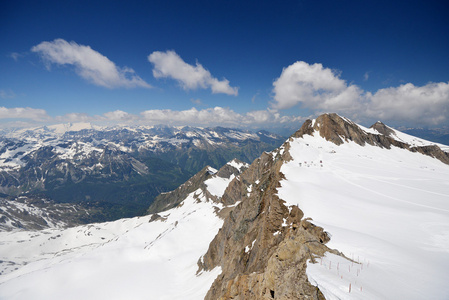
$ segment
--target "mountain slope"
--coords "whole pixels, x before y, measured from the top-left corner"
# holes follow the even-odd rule
[[[110,222],[73,227],[65,230],[56,229],[39,231],[0,232],[0,258],[1,262],[0,291],[0,299],[195,299],[203,298],[209,286],[220,271],[219,268],[210,271],[196,274],[198,260],[205,252],[210,241],[222,225],[222,221],[216,212],[224,208],[218,201],[223,185],[223,181],[230,181],[245,165],[232,162],[221,170],[210,175],[205,185],[188,194],[177,207],[157,214]],[[232,175],[228,172],[232,167]]]
[[[333,234],[328,246],[337,249],[360,263],[353,263],[331,254],[326,255],[321,264],[309,264],[307,270],[310,280],[319,286],[327,298],[380,299],[445,299],[449,293],[447,283],[449,279],[449,210],[449,167],[434,158],[411,151],[422,146],[410,145],[403,147],[391,146],[388,150],[369,144],[372,136],[368,134],[363,147],[349,139],[338,146],[327,141],[327,129],[339,132],[337,128],[328,128],[324,130],[317,125],[313,131],[298,138],[292,138],[289,142],[292,160],[282,166],[280,171],[286,176],[277,192],[289,205],[297,205],[303,210],[305,217],[313,217],[313,222]],[[343,127],[351,126],[349,122],[335,115],[328,115],[323,118],[339,118]],[[399,132],[393,131],[388,136],[401,137]],[[406,138],[402,136],[402,142],[407,142]],[[349,283],[353,290],[349,294]],[[315,124],[321,123],[316,119]]]
[[[91,214],[95,213],[94,209],[72,204],[58,204],[41,197],[33,198],[22,196],[12,199],[4,198],[0,198],[0,231],[7,231],[19,229],[28,230],[39,230],[49,228],[64,228],[82,224],[91,219]]]

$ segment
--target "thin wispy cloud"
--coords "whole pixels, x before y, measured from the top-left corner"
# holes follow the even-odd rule
[[[16,52],[11,52],[13,53],[10,53],[9,57],[11,57],[14,61],[18,61],[19,59],[22,55],[20,53]]]
[[[0,89],[0,98],[3,99],[12,99],[16,97],[16,95],[13,91],[9,89],[5,90],[4,89]]]
[[[260,92],[258,92],[254,95],[253,96],[251,99],[251,102],[254,103],[255,103],[257,97],[259,96]]]
[[[177,81],[183,89],[187,90],[206,89],[210,88],[213,94],[220,93],[237,96],[238,94],[238,87],[231,87],[228,80],[226,79],[219,80],[211,75],[209,71],[204,68],[198,61],[195,66],[188,64],[174,51],[169,51],[163,52],[159,51],[155,51],[148,56],[148,60],[154,65],[153,72],[153,76],[156,78],[171,78]]]
[[[150,88],[151,86],[138,76],[135,73],[133,69],[126,67],[119,67],[105,56],[89,47],[91,46],[80,45],[75,42],[68,42],[62,39],[56,39],[51,42],[45,41],[31,48],[31,51],[36,53],[41,56],[49,69],[52,64],[61,65],[69,65],[74,66],[76,73],[84,79],[93,84],[108,88],[135,88],[137,87]]]
[[[371,72],[365,72],[363,78],[364,81],[367,81],[369,78],[369,73]]]
[[[196,105],[202,105],[202,103],[201,99],[190,99],[191,102]]]
[[[449,121],[449,83],[442,82],[438,83],[432,83],[419,87],[409,83],[396,87],[381,89],[374,93],[367,92],[355,85],[349,84],[341,78],[338,72],[324,67],[320,64],[311,65],[305,62],[297,62],[283,69],[281,76],[274,81],[272,108],[281,110],[299,106],[319,112],[337,112],[360,119],[373,118],[389,121],[418,121],[423,124],[435,125],[444,124]]]

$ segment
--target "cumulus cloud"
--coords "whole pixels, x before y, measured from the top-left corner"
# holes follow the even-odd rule
[[[50,118],[44,109],[36,109],[28,107],[23,108],[21,107],[12,108],[0,107],[0,119],[28,119],[36,121],[45,121],[50,119]]]
[[[139,87],[150,88],[151,86],[138,76],[135,73],[132,69],[127,67],[121,68],[117,66],[105,56],[94,50],[90,46],[80,45],[74,42],[68,42],[62,39],[56,39],[50,43],[46,41],[32,47],[31,51],[39,54],[48,65],[48,68],[51,64],[64,65],[73,65],[77,74],[86,80],[96,85],[108,88],[117,88],[121,87],[130,88]]]
[[[137,116],[120,110],[115,110],[117,111],[108,112],[103,114],[104,118],[106,118],[106,120],[113,121],[126,121],[124,122],[135,120],[137,119]]]
[[[273,84],[274,99],[273,108],[278,109],[287,109],[299,104],[302,104],[305,108],[319,109],[339,110],[353,108],[360,96],[361,91],[356,85],[349,85],[343,80],[339,78],[339,74],[332,70],[324,67],[318,63],[311,65],[303,61],[299,61],[283,69],[280,76]]]
[[[154,124],[158,123],[199,125],[220,124],[237,124],[240,115],[227,108],[216,107],[201,110],[197,110],[195,107],[188,110],[178,111],[168,109],[162,110],[148,110],[141,113],[144,119]]]
[[[378,90],[375,94],[367,93],[367,97],[369,100],[369,105],[367,106],[366,115],[372,117],[376,117],[380,119],[390,120],[407,121],[412,120],[427,124],[435,125],[448,123],[449,117],[449,83],[440,82],[442,83],[430,83],[424,86],[419,87],[409,83],[396,87],[387,88]]]
[[[62,116],[58,116],[54,118],[58,122],[71,122],[75,123],[82,122],[89,122],[97,120],[95,118],[90,116],[86,113],[69,113]]]
[[[156,125],[160,124],[175,125],[185,125],[206,127],[219,126],[242,128],[259,128],[274,125],[274,126],[283,125],[299,127],[306,117],[288,116],[283,116],[276,110],[269,109],[256,111],[252,111],[242,114],[236,112],[229,108],[217,107],[198,110],[194,108],[178,111],[169,109],[161,110],[150,110],[144,111],[138,114],[133,114],[120,110],[108,112],[101,115],[90,115],[86,113],[81,113],[75,112],[53,117],[48,116],[45,110],[41,109],[23,108],[10,108],[0,107],[0,127],[26,127],[46,125],[58,123],[89,123],[101,125],[127,124],[132,125]]]
[[[265,126],[269,124],[297,123],[306,119],[302,117],[290,116],[281,116],[276,110],[266,109],[268,110],[251,111],[245,114],[240,114],[228,108],[216,107],[199,110],[195,108],[192,108],[188,110],[176,111],[168,109],[164,110],[148,110],[141,113],[141,115],[145,123],[156,124],[188,125],[201,126],[217,126],[215,125],[226,126],[244,127],[253,126]]]
[[[344,115],[358,120],[372,118],[387,121],[400,121],[432,125],[445,124],[449,121],[449,83],[432,83],[419,87],[409,83],[396,87],[381,89],[374,93],[364,91],[358,86],[351,84],[340,78],[340,73],[324,67],[320,64],[310,64],[301,61],[284,68],[279,78],[273,82],[273,99],[272,108],[278,110],[287,109],[297,106],[309,109],[318,113],[325,112],[338,112]],[[370,74],[366,73],[364,78],[368,79]]]
[[[219,80],[213,77],[210,72],[197,62],[195,66],[186,63],[178,54],[173,51],[159,52],[161,51],[155,51],[148,56],[148,60],[154,65],[153,72],[153,76],[156,78],[172,78],[179,82],[182,88],[186,90],[192,90],[200,88],[205,89],[210,88],[213,93],[222,93],[237,96],[238,94],[238,88],[230,86],[228,79]]]

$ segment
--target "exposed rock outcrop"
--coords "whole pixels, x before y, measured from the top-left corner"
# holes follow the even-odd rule
[[[191,193],[200,188],[204,186],[204,182],[212,176],[215,172],[209,166],[205,166],[202,170],[192,177],[186,182],[176,189],[172,191],[166,193],[162,193],[156,197],[154,201],[148,209],[146,213],[150,214],[168,210],[178,205]]]
[[[435,145],[425,146],[413,146],[394,138],[394,131],[381,122],[377,122],[369,128],[375,129],[380,134],[374,134],[363,130],[355,123],[334,113],[320,115],[314,122],[311,120],[306,120],[302,127],[292,136],[297,137],[301,137],[305,135],[312,135],[316,132],[325,139],[339,145],[345,142],[352,141],[362,146],[367,144],[389,149],[393,146],[408,150],[414,152],[418,152],[438,159],[444,163],[449,164],[449,153],[445,152]]]
[[[325,244],[329,239],[323,229],[315,226],[307,220],[302,220],[303,212],[296,206],[288,207],[277,195],[277,189],[283,176],[279,170],[284,161],[291,158],[287,150],[290,144],[286,143],[283,147],[272,153],[265,153],[258,159],[243,173],[232,181],[222,198],[224,203],[230,204],[241,201],[227,216],[222,227],[219,232],[211,243],[207,252],[198,262],[199,268],[198,272],[205,270],[210,270],[217,266],[221,266],[222,272],[215,281],[207,294],[206,299],[325,299],[320,291],[309,283],[305,272],[307,260],[312,260],[330,250]]]
[[[389,137],[390,136],[395,133],[394,132],[394,131],[383,123],[379,121],[377,122],[371,126],[369,127],[373,129],[374,129],[378,132],[384,135]]]
[[[191,193],[199,189],[201,189],[209,200],[218,201],[217,197],[210,194],[205,184],[205,181],[215,176],[223,178],[230,178],[232,175],[237,176],[246,168],[247,164],[235,159],[234,160],[226,164],[218,171],[208,166],[204,167],[202,170],[192,177],[186,182],[176,189],[167,193],[163,193],[156,197],[152,205],[148,208],[147,213],[150,214],[168,210],[178,205]],[[236,167],[240,165],[240,169]]]

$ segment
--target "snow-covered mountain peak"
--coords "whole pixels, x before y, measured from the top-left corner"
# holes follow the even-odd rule
[[[305,135],[314,135],[317,133],[322,137],[329,141],[330,141],[337,145],[340,145],[350,140],[356,142],[357,144],[364,145],[368,139],[369,133],[367,132],[358,125],[350,120],[335,113],[321,115],[313,120],[306,120],[302,127],[293,135],[296,137],[301,137]]]
[[[291,159],[282,166],[281,171],[286,177],[280,183],[278,194],[288,205],[297,205],[304,213],[304,217],[311,217],[314,223],[330,233],[332,237],[327,246],[339,250],[355,262],[327,253],[317,264],[309,263],[307,267],[309,281],[318,286],[327,299],[446,299],[449,291],[446,283],[449,279],[448,267],[449,227],[449,201],[448,185],[449,167],[435,158],[447,163],[447,155],[435,145],[419,146],[411,142],[419,140],[379,123],[367,129],[335,116],[325,116],[322,123],[317,119],[314,125],[320,124],[321,128],[312,125],[304,127],[300,135],[289,140],[288,149]],[[340,133],[341,144],[335,143],[330,128]]]
[[[386,125],[380,121],[377,121],[376,123],[371,126],[370,127],[370,128],[375,130],[376,131],[380,134],[382,134],[386,136],[390,136],[394,134],[395,132],[396,131]]]
[[[361,146],[370,145],[389,149],[393,146],[428,155],[438,159],[449,165],[449,147],[444,145],[437,144],[405,134],[386,125],[381,122],[377,122],[369,128],[366,128],[353,122],[347,118],[337,115],[339,114],[331,113],[321,115],[313,120],[306,120],[302,127],[292,136],[298,138],[308,136],[319,136],[336,145],[341,145],[345,143],[353,142]]]

